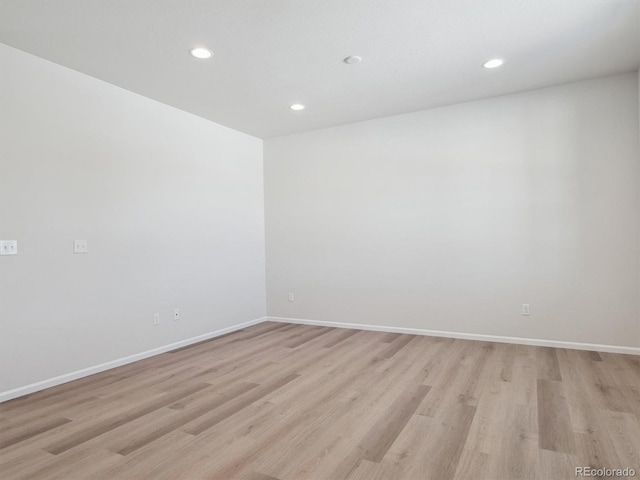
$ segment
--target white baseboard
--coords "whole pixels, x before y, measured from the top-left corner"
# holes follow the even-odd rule
[[[104,363],[65,374],[0,393],[0,402],[6,401],[38,391],[111,369],[160,354],[209,339],[266,321],[267,317],[263,317],[252,320],[183,340],[129,356],[117,359]]]
[[[627,354],[640,355],[640,348],[633,347],[595,344],[501,336],[453,332],[434,330],[351,323],[333,322],[293,318],[268,316],[255,319],[177,342],[159,347],[143,352],[65,374],[0,393],[0,403],[6,401],[38,391],[111,369],[173,350],[222,335],[266,321],[366,330],[463,339],[472,340],[540,346]]]
[[[350,323],[333,322],[281,317],[267,316],[268,321],[343,328],[421,335],[482,341],[551,347],[604,352],[640,355],[640,348],[634,347],[594,344],[525,338],[465,333],[398,327]]]

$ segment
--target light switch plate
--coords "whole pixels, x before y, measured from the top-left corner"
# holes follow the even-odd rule
[[[74,253],[78,254],[87,253],[88,251],[88,244],[87,240],[74,240]]]
[[[15,255],[18,253],[18,249],[17,240],[0,240],[0,255]]]

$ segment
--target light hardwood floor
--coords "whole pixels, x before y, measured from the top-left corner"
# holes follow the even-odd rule
[[[256,480],[345,479],[353,480],[428,479],[575,479],[575,466],[634,468],[640,478],[640,358],[635,356],[274,323],[264,323],[231,334],[0,404],[0,479],[122,480],[127,479],[248,479]]]

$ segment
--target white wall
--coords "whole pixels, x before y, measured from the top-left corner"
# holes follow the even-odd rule
[[[0,239],[18,239],[19,255],[0,257],[0,393],[20,387],[265,316],[262,141],[0,44]],[[72,239],[88,239],[89,254],[73,255]],[[182,320],[174,322],[171,318],[174,307],[181,309]],[[161,326],[152,326],[153,312],[161,313]]]
[[[269,140],[265,144],[268,312],[272,316],[627,346],[640,346],[640,170],[637,74],[628,74]],[[0,393],[263,317],[265,315],[262,141],[164,105],[0,44],[0,239],[18,239],[20,255],[0,257]],[[89,255],[72,254],[73,238],[89,240]],[[520,316],[520,303],[532,303],[532,317]],[[181,321],[170,320],[174,307],[181,308]],[[153,312],[161,313],[161,326],[152,326]],[[287,292],[295,292],[295,303],[287,302]]]
[[[267,266],[267,311],[270,316],[621,346],[640,346],[639,283],[639,170],[638,81],[636,72],[274,139],[264,141]],[[522,303],[531,303],[531,317],[520,316]],[[295,302],[289,304],[286,292],[295,293]]]

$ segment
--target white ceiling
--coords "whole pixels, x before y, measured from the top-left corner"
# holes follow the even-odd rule
[[[0,42],[4,43],[227,126],[263,138],[354,122],[636,69],[640,66],[640,0],[52,0],[0,0]],[[196,60],[187,54],[193,46],[207,46],[216,53],[211,60]],[[494,56],[507,59],[503,67],[493,70],[482,69],[480,64]],[[360,55],[364,62],[346,66],[341,60],[348,55]],[[303,112],[290,112],[288,105],[298,102],[308,106]]]

